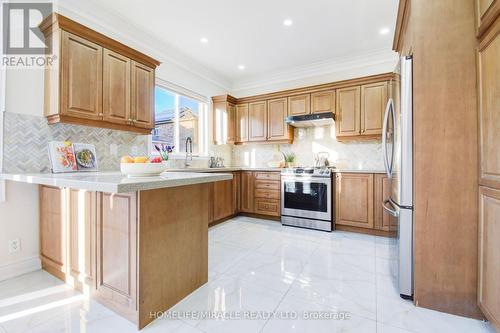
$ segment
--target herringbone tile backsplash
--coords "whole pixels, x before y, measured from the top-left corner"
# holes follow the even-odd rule
[[[50,163],[47,146],[49,141],[62,141],[67,140],[73,142],[89,143],[95,145],[98,159],[98,167],[99,171],[119,170],[119,156],[131,154],[135,147],[137,155],[148,155],[147,148],[147,136],[129,132],[65,124],[56,124],[48,125],[45,117],[18,114],[5,111],[4,122],[4,167],[3,172],[7,173],[26,172],[50,172]],[[110,144],[116,144],[118,152],[116,156],[111,155]]]

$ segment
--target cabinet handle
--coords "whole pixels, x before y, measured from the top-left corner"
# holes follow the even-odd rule
[[[98,116],[102,117],[103,115],[103,113],[99,113]]]

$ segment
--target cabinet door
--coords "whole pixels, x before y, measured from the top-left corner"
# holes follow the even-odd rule
[[[310,114],[310,101],[311,95],[309,94],[303,94],[305,95],[300,95],[288,97],[288,115],[290,116],[294,116]]]
[[[241,212],[253,213],[254,209],[254,179],[253,172],[247,172],[243,171],[241,174],[241,180],[240,203],[240,208]]]
[[[73,189],[67,189],[69,239],[69,248],[68,259],[69,274],[72,278],[71,283],[76,287],[81,289],[83,285],[88,285],[95,289],[96,241],[96,192]]]
[[[336,224],[366,228],[373,228],[373,174],[349,173],[336,174]]]
[[[230,143],[234,143],[236,140],[236,108],[234,104],[228,103],[227,104],[227,120],[228,118],[227,125],[227,142]]]
[[[106,49],[104,49],[103,66],[103,119],[106,121],[121,124],[129,124],[131,120],[130,114],[131,64],[131,60],[130,59],[119,54]]]
[[[67,228],[64,213],[65,194],[64,190],[59,188],[41,185],[39,188],[40,210],[40,254],[43,268],[57,277],[64,280],[67,266],[66,249],[66,238]]]
[[[397,219],[389,214],[384,210],[382,206],[383,202],[389,198],[391,193],[390,181],[386,174],[375,174],[374,177],[374,228],[379,230],[388,231],[397,231]]]
[[[478,303],[480,308],[487,318],[497,330],[500,330],[500,247],[500,190],[496,190],[484,187],[480,187],[479,193],[480,197],[479,204],[479,259],[478,292]]]
[[[349,136],[356,136],[360,134],[360,87],[356,86],[337,90],[336,95],[336,137]]]
[[[137,285],[137,206],[136,193],[117,194],[105,193],[99,193],[97,227],[97,285],[96,296],[105,304],[113,308],[118,308],[121,313],[128,313],[132,316],[136,315]]]
[[[262,101],[258,102],[249,103],[249,141],[267,141],[267,101]]]
[[[132,87],[131,95],[132,107],[131,112],[133,125],[137,127],[152,129],[154,127],[154,69],[139,63],[132,61],[132,75],[131,79]]]
[[[288,125],[284,122],[287,114],[287,98],[278,98],[280,99],[268,100],[268,140],[285,140],[289,139],[289,134]]]
[[[479,46],[478,64],[479,108],[479,123],[480,179],[480,184],[500,189],[500,99],[500,23],[500,17],[496,22],[481,42]]]
[[[361,86],[361,135],[381,135],[382,131],[384,113],[387,102],[387,82],[381,82]]]
[[[213,202],[214,206],[213,211],[213,220],[217,221],[230,216],[233,215],[233,180],[225,180],[223,181],[219,181],[214,183],[214,189]]]
[[[101,46],[67,32],[63,31],[62,36],[61,86],[61,99],[60,112],[63,115],[92,120],[98,120],[102,119],[102,60],[103,50]]]
[[[240,194],[241,180],[241,176],[240,172],[233,172],[233,189],[232,187],[233,195],[233,214],[235,214],[239,213],[240,209]]]
[[[247,142],[248,140],[248,104],[239,104],[241,105],[236,105],[236,142]]]
[[[328,91],[317,92],[311,94],[311,113],[317,113],[330,112],[335,113],[335,90],[330,90]]]

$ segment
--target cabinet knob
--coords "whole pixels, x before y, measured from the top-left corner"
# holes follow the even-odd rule
[[[103,113],[99,113],[98,116],[102,117],[103,115]]]

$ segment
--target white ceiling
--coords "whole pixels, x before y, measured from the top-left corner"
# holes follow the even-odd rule
[[[191,61],[199,63],[234,85],[279,73],[289,72],[295,69],[326,63],[330,64],[358,57],[364,57],[391,51],[393,33],[396,19],[398,0],[250,0],[246,1],[238,0],[100,0],[99,4],[141,30],[154,36],[179,52]],[[293,25],[288,27],[283,26],[283,20],[288,18],[293,20]],[[381,28],[389,28],[390,32],[385,35],[378,34]],[[239,64],[244,64],[246,69],[242,71],[237,69]],[[204,44],[199,41],[203,37],[207,38],[209,43]]]

